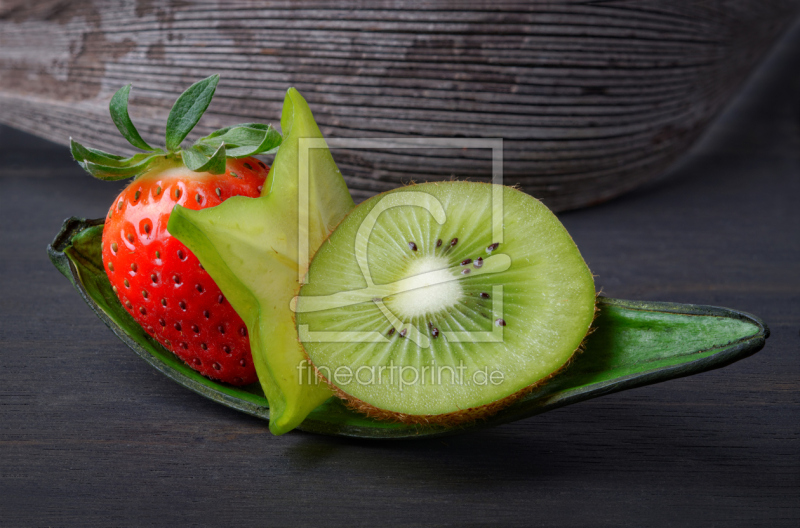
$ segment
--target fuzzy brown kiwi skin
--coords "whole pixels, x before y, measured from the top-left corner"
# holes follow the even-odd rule
[[[599,313],[599,308],[595,300],[593,319],[582,341],[569,358],[556,371],[532,384],[510,395],[482,406],[473,407],[452,412],[434,415],[416,415],[396,412],[378,408],[347,393],[327,379],[317,368],[306,353],[309,364],[313,365],[318,379],[327,384],[334,394],[342,400],[347,408],[377,420],[412,425],[423,425],[450,427],[454,427],[471,423],[488,418],[519,400],[534,390],[546,384],[553,378],[567,369],[578,355],[584,351],[586,340],[596,329],[593,325]],[[600,295],[596,292],[596,299]]]
[[[596,329],[593,325],[599,313],[597,298],[603,292],[596,292],[593,317],[587,330],[581,342],[568,359],[556,370],[549,375],[526,387],[510,395],[482,406],[473,407],[452,412],[434,415],[417,415],[395,412],[376,407],[347,393],[327,379],[317,368],[309,356],[298,336],[298,341],[301,345],[307,361],[313,367],[318,379],[328,385],[334,395],[341,399],[347,408],[371,418],[382,421],[412,425],[425,425],[451,427],[463,425],[486,419],[519,400],[534,390],[544,385],[553,378],[567,369],[578,355],[584,351],[586,340]],[[340,222],[337,226],[344,222],[351,214],[352,209]],[[417,182],[412,182],[403,187],[414,187]],[[325,243],[329,240],[335,229],[329,233]],[[296,314],[292,314],[293,322],[296,326]],[[376,196],[381,196],[393,191],[386,191]],[[522,192],[516,185],[512,189]],[[301,284],[296,294],[299,295]],[[428,183],[443,183],[441,182],[424,182]],[[490,185],[490,183],[476,182]],[[571,240],[572,236],[567,233]]]

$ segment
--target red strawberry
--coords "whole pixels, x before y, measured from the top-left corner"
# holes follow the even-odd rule
[[[254,384],[257,378],[251,355],[246,326],[194,255],[167,231],[169,216],[176,203],[191,209],[212,207],[233,196],[259,197],[269,170],[264,163],[250,156],[273,150],[280,144],[281,136],[270,126],[250,123],[222,129],[196,141],[192,147],[182,150],[180,144],[199,120],[213,96],[219,77],[212,76],[191,86],[176,102],[167,120],[166,149],[154,149],[143,140],[129,118],[127,108],[130,85],[119,90],[112,99],[110,107],[112,118],[123,136],[133,145],[148,152],[125,158],[86,148],[72,140],[72,156],[94,177],[111,180],[135,177],[110,207],[103,232],[102,257],[111,284],[124,307],[147,332],[191,367],[207,377],[238,385]]]
[[[179,204],[190,209],[198,209],[215,206],[231,196],[240,195],[258,197],[269,169],[254,157],[243,160],[229,160],[225,174],[200,176],[184,167],[148,173],[133,181],[118,197],[110,208],[103,232],[102,257],[111,284],[125,308],[146,331],[193,368],[208,377],[239,385],[254,383],[257,378],[251,358],[246,327],[194,255],[180,242],[169,234],[166,227],[173,205]]]

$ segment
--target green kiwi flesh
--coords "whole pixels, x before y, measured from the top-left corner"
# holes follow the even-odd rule
[[[510,403],[563,367],[579,348],[593,321],[596,297],[592,275],[564,226],[541,202],[513,188],[471,182],[445,182],[407,186],[369,199],[351,212],[316,253],[293,307],[300,341],[319,378],[298,367],[302,384],[327,383],[352,407],[373,417],[413,423],[460,423],[487,416]]]

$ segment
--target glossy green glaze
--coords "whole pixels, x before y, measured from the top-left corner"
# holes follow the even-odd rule
[[[770,332],[761,320],[749,314],[719,307],[626,301],[600,297],[597,302],[600,312],[593,326],[595,330],[586,340],[584,351],[576,355],[569,366],[521,400],[487,420],[459,428],[423,427],[375,421],[348,410],[333,397],[314,410],[300,426],[301,430],[323,434],[367,438],[403,438],[453,434],[514,421],[560,407],[606,394],[719,368],[754,354],[763,347]],[[181,385],[224,405],[264,419],[269,419],[268,404],[258,384],[241,389],[209,380],[188,367],[144,332],[119,303],[103,270],[100,254],[102,221],[69,218],[47,250],[55,266],[69,279],[92,309],[115,334],[148,363]]]

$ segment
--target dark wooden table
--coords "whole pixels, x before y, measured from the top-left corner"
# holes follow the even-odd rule
[[[263,422],[216,405],[174,384],[141,361],[105,328],[48,260],[44,249],[67,215],[102,216],[121,185],[94,181],[72,162],[66,149],[7,128],[0,128],[0,514],[0,526],[119,526],[391,525],[626,526],[797,526],[800,521],[800,140],[800,26],[795,26],[726,112],[687,157],[661,181],[609,203],[561,216],[597,276],[597,283],[608,296],[729,306],[756,314],[768,323],[773,333],[763,352],[724,369],[605,397],[492,430],[438,440],[398,442],[365,442],[295,433],[273,438]]]

